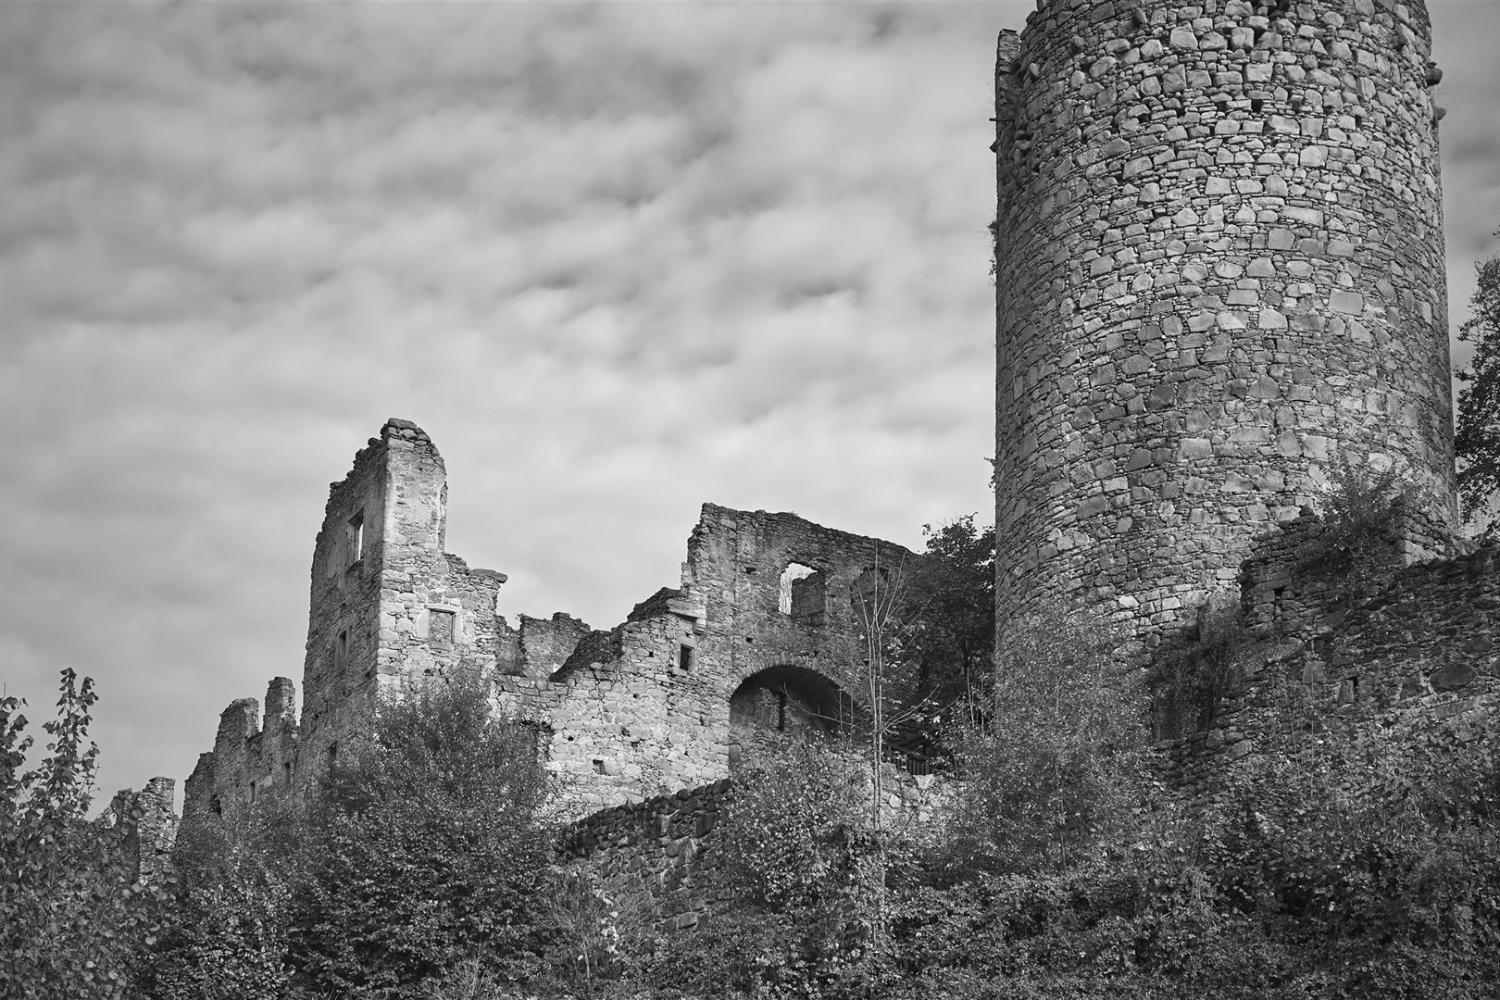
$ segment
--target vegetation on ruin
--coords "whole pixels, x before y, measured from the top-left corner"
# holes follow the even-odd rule
[[[1157,1000],[1188,996],[1479,1000],[1500,976],[1500,732],[1430,722],[1373,734],[1316,712],[1306,699],[1281,698],[1272,752],[1221,762],[1217,795],[1191,802],[1173,789],[1151,735],[1152,695],[1116,662],[1112,626],[1086,616],[1058,615],[1014,621],[976,711],[952,713],[944,736],[955,784],[944,824],[930,828],[871,822],[868,747],[792,741],[749,748],[707,849],[718,857],[722,909],[691,931],[671,930],[656,886],[586,859],[560,860],[542,805],[549,788],[529,730],[492,715],[486,685],[459,677],[382,704],[373,740],[347,751],[303,811],[265,799],[243,825],[202,828],[178,842],[176,875],[144,886],[114,861],[110,828],[83,820],[95,752],[86,737],[93,687],[66,674],[49,759],[36,771],[22,773],[25,742],[15,700],[3,702],[4,862],[5,995],[200,1000],[679,998]],[[1202,614],[1193,655],[1231,662],[1239,634],[1232,604],[1225,601]],[[962,628],[962,615],[907,630],[947,636]]]
[[[63,670],[55,717],[44,723],[47,754],[35,769],[26,769],[32,742],[22,699],[0,697],[0,995],[17,1000],[54,1000],[59,997],[105,1000],[126,997],[134,961],[160,934],[155,887],[139,884],[123,849],[124,826],[89,820],[98,750],[87,734],[97,696],[91,680]]]
[[[1459,339],[1474,346],[1474,356],[1469,366],[1457,374],[1460,381],[1454,447],[1458,465],[1457,487],[1464,519],[1492,537],[1500,528],[1496,504],[1500,502],[1500,257],[1494,257],[1477,264],[1478,284],[1471,301],[1472,317],[1460,326]]]
[[[1341,457],[1328,468],[1330,487],[1324,499],[1321,532],[1308,541],[1297,572],[1336,581],[1347,600],[1367,596],[1374,586],[1400,565],[1400,522],[1404,512],[1423,507],[1421,492],[1403,478],[1396,468],[1378,471]]]
[[[1177,738],[1212,726],[1224,700],[1236,691],[1240,680],[1235,662],[1249,640],[1237,594],[1220,593],[1212,596],[1200,609],[1198,620],[1189,634],[1168,641],[1155,653],[1148,682],[1152,697],[1151,715],[1154,736],[1161,739]]]

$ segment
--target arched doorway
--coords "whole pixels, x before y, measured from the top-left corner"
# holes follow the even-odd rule
[[[783,665],[760,670],[744,680],[730,697],[731,763],[736,761],[742,748],[787,739],[812,739],[836,736],[848,732],[856,712],[853,702],[833,681],[806,667]]]

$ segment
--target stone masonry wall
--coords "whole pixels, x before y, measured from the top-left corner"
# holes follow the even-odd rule
[[[465,671],[490,676],[498,709],[536,727],[539,747],[558,779],[558,808],[568,817],[728,777],[733,743],[731,705],[760,697],[770,708],[760,722],[775,729],[794,722],[829,732],[858,721],[862,696],[862,646],[854,599],[876,583],[892,585],[914,555],[897,545],[821,527],[790,514],[736,511],[708,504],[690,538],[680,589],[664,588],[641,603],[614,630],[597,632],[572,616],[519,617],[514,628],[496,610],[504,574],[475,568],[445,551],[447,472],[433,441],[415,424],[393,417],[356,457],[349,475],[332,486],[313,554],[303,708],[298,726],[290,680],[273,682],[264,731],[257,728],[259,709],[253,698],[237,701],[224,712],[213,752],[203,755],[187,786],[185,815],[236,815],[280,785],[307,788],[339,753],[370,734],[379,693]]]
[[[566,814],[574,815],[728,777],[737,737],[731,723],[731,702],[751,688],[825,712],[829,730],[854,722],[860,710],[862,650],[852,595],[861,581],[882,570],[894,579],[914,555],[897,545],[822,527],[790,514],[743,512],[706,503],[690,539],[680,589],[664,589],[638,605],[615,630],[578,635],[584,626],[572,619],[522,619],[525,662],[496,679],[497,696],[504,711],[542,727],[549,735],[549,765],[561,780]],[[558,635],[574,647],[562,665],[549,673],[531,660],[533,653],[555,663]],[[792,609],[785,571],[794,564],[812,574],[799,580],[797,606]],[[540,642],[530,632],[541,624]]]
[[[117,828],[122,835],[121,847],[126,853],[127,860],[139,878],[146,880],[168,873],[171,866],[171,855],[179,823],[174,807],[175,780],[164,777],[154,777],[139,791],[127,789],[116,792],[100,820]]]
[[[700,787],[600,811],[569,828],[561,844],[563,857],[593,861],[607,893],[647,892],[664,931],[694,928],[705,915],[726,908],[732,897],[722,871],[723,853],[714,849],[731,785],[725,779]]]
[[[1453,521],[1451,414],[1441,208],[1429,20],[1423,3],[1388,0],[1044,0],[1019,36],[1001,35],[996,79],[997,469],[998,601],[1003,614],[1080,601],[1131,622],[1148,645],[1183,621],[1202,595],[1232,584],[1251,538],[1269,523],[1318,506],[1328,464],[1340,455],[1377,468],[1396,467],[1435,498],[1424,514],[1441,534]]]
[[[211,816],[238,816],[262,797],[280,795],[296,785],[300,736],[296,713],[295,687],[290,679],[279,676],[268,684],[263,717],[259,702],[252,698],[238,699],[221,713],[213,750],[200,756],[196,766],[184,785],[183,823],[190,825]]]
[[[724,779],[699,787],[598,811],[567,828],[560,844],[563,857],[593,861],[606,893],[647,892],[663,931],[695,928],[704,917],[727,908],[734,902],[720,840],[734,791],[733,779]],[[949,800],[946,785],[934,776],[913,777],[886,765],[888,785],[884,827],[906,837],[919,837],[935,829]]]
[[[1425,724],[1453,716],[1500,708],[1500,549],[1492,544],[1460,556],[1414,564],[1398,571],[1372,596],[1347,609],[1314,601],[1292,606],[1313,609],[1301,619],[1301,630],[1280,627],[1292,617],[1272,619],[1275,629],[1265,628],[1252,601],[1258,576],[1247,572],[1245,597],[1255,637],[1234,663],[1238,686],[1219,707],[1211,727],[1174,742],[1169,748],[1182,780],[1189,786],[1208,790],[1222,761],[1274,749],[1299,711],[1313,709],[1331,723],[1344,720],[1363,725]]]

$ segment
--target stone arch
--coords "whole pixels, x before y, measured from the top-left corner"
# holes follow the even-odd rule
[[[800,664],[789,663],[768,666],[750,673],[736,687],[729,697],[729,711],[731,726],[779,733],[794,737],[835,734],[847,730],[861,710],[856,702],[840,685],[819,671]]]

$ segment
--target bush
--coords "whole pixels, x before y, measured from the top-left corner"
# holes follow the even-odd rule
[[[262,805],[241,824],[231,827],[215,824],[188,825],[181,830],[172,857],[179,871],[166,925],[138,978],[138,988],[152,1000],[283,1000],[290,990],[290,971],[286,964],[288,910],[301,856],[299,818],[289,805]]]
[[[313,990],[360,998],[411,996],[462,967],[498,981],[522,980],[537,970],[550,937],[543,908],[553,889],[546,881],[552,838],[536,818],[547,789],[533,730],[491,715],[487,686],[478,679],[461,677],[434,683],[380,703],[373,740],[349,754],[325,779],[308,816],[303,875],[291,899],[288,958],[300,984]]]
[[[867,762],[822,741],[793,743],[747,752],[736,770],[734,791],[714,849],[723,859],[722,875],[734,901],[731,911],[716,914],[699,930],[672,941],[647,975],[655,987],[718,996],[725,986],[763,997],[835,997],[863,995],[884,980],[885,966],[877,941],[884,918],[884,862],[889,856],[870,829]]]
[[[17,1000],[124,998],[136,953],[154,938],[159,921],[155,901],[161,886],[140,882],[126,847],[126,823],[115,827],[88,820],[98,750],[87,734],[96,697],[92,680],[64,669],[56,717],[43,726],[52,739],[40,768],[22,772],[32,740],[24,732],[28,720],[19,712],[24,703],[13,697],[0,698],[0,995]]]
[[[945,846],[947,868],[966,877],[975,873],[1027,873],[1062,870],[1131,840],[1155,787],[1155,759],[1146,746],[1145,706],[1137,674],[1115,660],[1116,639],[1107,625],[1087,617],[1032,617],[1012,624],[997,664],[989,726],[961,733],[953,740],[959,747],[961,783]]]
[[[1397,470],[1376,471],[1353,464],[1344,456],[1329,468],[1331,486],[1322,514],[1323,531],[1309,542],[1298,570],[1323,579],[1336,580],[1346,597],[1357,598],[1366,595],[1378,581],[1400,566],[1400,523],[1404,512],[1420,505],[1421,492],[1403,479]]]

